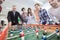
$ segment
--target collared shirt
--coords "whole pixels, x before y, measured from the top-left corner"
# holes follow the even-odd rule
[[[41,9],[39,12],[40,23],[41,22],[45,22],[46,21],[47,22],[50,18],[46,10],[45,9]]]
[[[15,16],[15,11],[13,11],[13,15]]]
[[[15,11],[13,11],[14,19],[15,19]],[[15,24],[15,20],[13,21]]]

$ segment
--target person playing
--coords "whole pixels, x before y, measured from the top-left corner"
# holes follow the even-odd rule
[[[58,2],[58,0],[48,0],[50,5],[51,5],[51,7],[48,11],[48,13],[49,13],[51,18],[54,22],[54,24],[59,24],[60,17],[59,13],[60,15],[60,6]]]
[[[19,17],[22,23],[22,25],[24,21],[22,17],[18,11],[16,11],[16,6],[14,4],[12,7],[12,11],[9,11],[7,17],[8,22],[8,26],[11,27],[11,26],[15,28],[17,28],[18,23],[19,25],[18,19]]]
[[[35,17],[36,22],[39,23],[40,21],[38,14],[40,9],[40,5],[34,5],[35,7],[34,11]]]
[[[29,8],[27,10],[27,20],[28,18],[27,24],[30,26],[27,26],[27,28],[28,30],[32,27],[33,28],[32,24],[36,24],[34,14],[33,16],[32,10],[33,9]],[[30,31],[28,31],[28,32],[29,32]]]
[[[27,24],[27,20],[28,22],[27,17],[27,13],[25,8],[23,8],[21,9],[22,13],[22,16],[25,21],[23,22]]]
[[[35,24],[36,22],[35,23],[35,18],[32,12],[32,10],[33,9],[29,8],[28,7],[27,14],[28,19],[27,24]]]
[[[37,10],[35,13],[37,12],[38,15],[37,15],[39,19],[39,23],[44,24],[42,25],[49,24],[47,22],[50,18],[46,10],[41,8],[41,7],[39,3],[36,3],[35,6],[35,10]]]

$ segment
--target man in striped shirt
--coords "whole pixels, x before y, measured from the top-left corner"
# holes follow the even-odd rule
[[[40,21],[39,23],[44,24],[44,25],[47,24],[47,23],[50,18],[46,10],[41,8],[39,4],[37,4],[39,3],[35,4],[35,8],[37,6],[36,10],[37,8],[38,10],[38,14]]]

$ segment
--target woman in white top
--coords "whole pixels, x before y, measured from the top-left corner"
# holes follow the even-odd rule
[[[27,12],[28,10],[27,14],[27,18],[28,18],[27,24],[36,24],[35,19],[35,17],[33,16],[31,8],[28,8]]]

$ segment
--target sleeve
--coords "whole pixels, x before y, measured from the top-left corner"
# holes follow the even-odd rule
[[[24,22],[24,20],[22,16],[21,16],[19,12],[18,11],[18,15],[22,22]]]
[[[9,11],[7,17],[8,22],[11,22],[11,16]]]
[[[35,19],[35,17],[36,16],[32,15],[32,18]]]
[[[46,19],[50,19],[50,18],[47,11],[44,9],[44,12]]]

